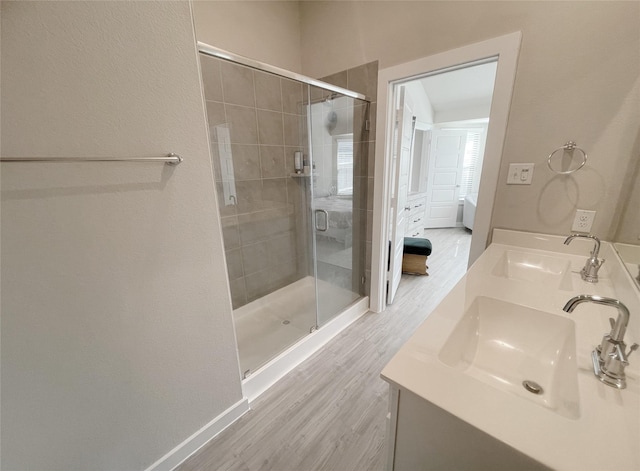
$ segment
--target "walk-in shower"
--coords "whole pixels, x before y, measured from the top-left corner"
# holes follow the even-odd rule
[[[247,377],[285,350],[327,323],[364,295],[364,272],[367,190],[366,144],[362,143],[370,106],[362,95],[242,58],[232,57],[200,43],[200,56],[219,209],[222,222],[227,268],[231,291],[241,371]]]

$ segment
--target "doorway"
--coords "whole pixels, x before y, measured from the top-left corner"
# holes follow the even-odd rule
[[[393,93],[398,84],[406,83],[415,78],[463,68],[480,61],[497,61],[493,99],[490,110],[490,119],[486,139],[486,157],[482,163],[482,184],[479,188],[469,260],[470,266],[484,250],[489,240],[490,221],[495,194],[509,109],[515,76],[516,65],[522,34],[518,32],[380,70],[378,85],[379,104],[377,116],[378,128],[377,135],[373,227],[371,310],[379,312],[385,309],[387,284],[389,276],[387,268],[398,254],[396,249],[389,258],[389,246],[396,248],[398,241],[390,241],[389,233],[400,214],[392,209],[392,203],[396,203],[403,198],[394,193],[398,187],[394,182],[393,160],[395,113],[397,98]]]
[[[465,227],[472,231],[481,173],[497,64],[495,59],[440,73],[437,71],[424,77],[412,78],[406,82],[393,84],[397,91],[402,87],[404,94],[411,97],[416,122],[408,178],[409,223],[404,232],[406,237],[423,237],[424,229]]]

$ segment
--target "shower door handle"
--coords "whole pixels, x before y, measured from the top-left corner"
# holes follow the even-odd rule
[[[317,231],[321,232],[325,232],[329,229],[328,228],[329,215],[327,211],[323,209],[316,209],[315,212],[315,227]],[[319,226],[318,221],[318,215],[319,213],[323,213],[325,217],[324,220],[324,225],[323,227]]]

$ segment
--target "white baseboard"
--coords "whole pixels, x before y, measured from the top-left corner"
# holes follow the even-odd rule
[[[351,305],[342,313],[317,330],[305,337],[272,360],[243,381],[243,394],[250,401],[254,400],[289,372],[317,351],[330,340],[369,310],[369,297],[364,297]]]
[[[243,415],[250,410],[247,398],[244,398],[223,412],[168,453],[145,470],[147,471],[170,471],[174,469]]]

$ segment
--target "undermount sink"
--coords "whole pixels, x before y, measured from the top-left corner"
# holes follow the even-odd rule
[[[572,290],[571,269],[571,265],[570,261],[562,258],[539,254],[507,250],[503,255],[493,269],[492,274],[510,279],[523,281],[533,283],[537,283],[543,286],[558,288],[562,290]]]
[[[532,401],[565,417],[576,420],[579,416],[575,330],[575,323],[570,319],[492,298],[482,296],[476,297],[448,338],[439,355],[439,360],[445,364],[496,388]]]

